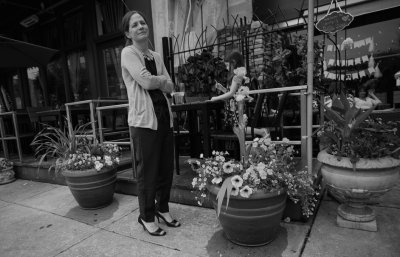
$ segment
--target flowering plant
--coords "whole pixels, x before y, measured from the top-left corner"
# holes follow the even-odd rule
[[[293,158],[294,150],[288,139],[283,139],[282,143],[276,144],[272,142],[270,138],[265,137],[263,138],[255,138],[246,148],[246,153],[247,157],[240,161],[228,159],[227,152],[223,152],[213,151],[213,157],[199,160],[191,158],[188,162],[198,174],[192,181],[193,188],[197,189],[200,197],[196,197],[200,206],[206,196],[206,188],[208,184],[213,184],[221,187],[222,199],[226,193],[228,201],[230,196],[246,198],[250,198],[255,191],[262,191],[269,192],[286,190],[290,199],[296,203],[301,202],[303,214],[308,217],[314,213],[318,193],[316,189],[313,185],[312,175],[305,171],[296,171],[295,166],[295,162]]]
[[[330,120],[325,122],[317,133],[321,143],[328,153],[334,155],[339,159],[342,157],[348,157],[354,165],[361,158],[378,158],[387,156],[391,156],[396,158],[400,158],[400,136],[399,131],[400,125],[400,121],[391,121],[385,122],[381,119],[377,118],[375,119],[368,116],[373,112],[374,106],[367,110],[358,109],[350,103],[348,99],[343,94],[339,97],[333,96],[332,107],[328,107],[324,104],[325,112],[325,116]]]
[[[66,169],[76,171],[91,169],[95,168],[98,172],[104,167],[111,167],[119,164],[120,147],[114,144],[99,144],[96,139],[89,138],[86,128],[91,123],[89,123],[76,127],[70,134],[68,131],[55,127],[49,125],[45,125],[44,129],[37,134],[31,144],[35,149],[35,155],[40,157],[40,164],[45,160],[51,158],[56,158],[55,163],[50,166],[49,170],[53,168],[57,171],[61,171]]]
[[[12,162],[9,160],[5,158],[0,158],[0,170],[2,170],[13,166],[13,162]]]
[[[71,170],[80,170],[95,169],[99,171],[104,167],[112,167],[120,163],[119,162],[120,148],[115,144],[111,144],[103,144],[93,145],[93,146],[89,153],[85,152],[78,151],[77,153],[69,154],[68,159],[64,160],[64,164],[66,169]]]

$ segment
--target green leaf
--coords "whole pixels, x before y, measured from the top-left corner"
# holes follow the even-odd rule
[[[326,132],[325,130],[324,135],[330,138],[338,145],[339,145],[340,141],[339,143],[339,139],[334,133],[327,131]]]
[[[332,109],[341,113],[342,113],[346,112],[344,111],[344,107],[342,103],[338,97],[337,95],[334,95],[332,99]]]
[[[359,114],[361,111],[361,110],[357,108],[354,106],[347,111],[346,112],[344,116],[344,121],[345,119],[346,124],[350,124],[352,120],[356,118]]]
[[[366,119],[372,112],[375,108],[375,106],[372,106],[371,108],[361,113],[355,120],[352,125],[352,130],[357,129],[360,124],[361,123],[366,120]]]
[[[346,125],[346,123],[344,119],[336,112],[329,108],[325,106],[324,105],[325,111],[326,109],[325,115],[329,120],[333,120],[335,122],[341,127],[347,126]]]
[[[342,91],[340,95],[340,100],[342,104],[345,111],[346,112],[348,112],[350,109],[350,104],[346,96]]]
[[[217,195],[216,199],[218,200],[217,207],[217,216],[219,216],[225,194],[227,194],[227,197],[226,208],[228,207],[230,195],[233,187],[231,180],[232,177],[229,177],[225,179]]]

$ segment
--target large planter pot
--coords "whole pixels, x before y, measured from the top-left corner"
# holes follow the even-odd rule
[[[371,198],[376,198],[387,192],[394,187],[399,177],[399,172],[400,160],[389,157],[374,159],[365,159],[361,158],[356,164],[355,171],[349,158],[342,157],[340,160],[336,157],[327,153],[326,151],[321,151],[318,155],[318,160],[322,163],[321,172],[327,187],[332,193],[344,201],[338,208],[337,214],[345,220],[353,222],[375,222],[376,229],[376,218],[375,211],[366,204],[371,201]],[[366,230],[376,230],[374,228]]]
[[[16,180],[15,175],[13,168],[13,166],[11,166],[4,169],[0,170],[0,185],[10,183]]]
[[[220,223],[227,238],[232,242],[239,245],[248,246],[259,246],[267,244],[274,240],[277,236],[280,228],[280,222],[286,203],[286,190],[281,190],[283,191],[267,193],[260,191],[254,192],[249,198],[245,198],[238,196],[230,196],[228,208],[226,205],[226,200],[223,202],[219,218]],[[217,209],[217,203],[216,196],[220,188],[220,187],[213,185],[208,185],[207,188],[210,192],[214,208]]]
[[[62,173],[65,178],[66,182],[69,187],[71,192],[81,208],[86,209],[98,209],[106,206],[112,203],[115,186],[117,177],[115,168],[104,168],[99,171],[97,171],[94,169],[79,171],[64,170]]]

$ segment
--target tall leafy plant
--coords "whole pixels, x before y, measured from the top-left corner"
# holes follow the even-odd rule
[[[354,104],[351,104],[344,94],[345,93],[341,93],[340,96],[336,95],[333,96],[332,104],[331,108],[324,105],[323,106],[325,110],[325,115],[331,123],[323,127],[323,132],[319,135],[324,137],[326,143],[330,143],[334,144],[330,148],[331,153],[339,157],[339,158],[345,156],[349,157],[353,163],[357,162],[359,158],[358,154],[354,150],[352,146],[354,145],[354,140],[357,140],[356,135],[359,132],[360,126],[367,118],[375,108],[375,105],[366,111],[356,108]]]
[[[58,172],[62,166],[63,161],[68,159],[70,155],[80,152],[90,152],[91,146],[89,140],[86,136],[88,135],[86,128],[91,124],[87,123],[77,127],[69,134],[66,128],[62,129],[58,127],[54,127],[50,125],[45,124],[43,130],[38,133],[34,138],[31,145],[35,150],[35,156],[40,156],[39,161],[40,165],[44,161],[48,159],[56,159],[56,162],[50,166],[49,170],[53,168]]]
[[[224,85],[227,79],[228,71],[223,60],[219,57],[215,57],[212,53],[212,48],[208,49],[204,49],[201,53],[196,53],[188,58],[186,63],[179,66],[177,76],[180,82],[185,83],[185,90],[188,95],[192,94],[198,96],[211,96],[215,90],[214,86],[216,83],[216,81]]]

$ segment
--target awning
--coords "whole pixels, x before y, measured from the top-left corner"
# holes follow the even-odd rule
[[[51,59],[58,50],[53,49],[20,41],[0,36],[0,68],[8,68],[29,67],[42,65],[46,65]]]

